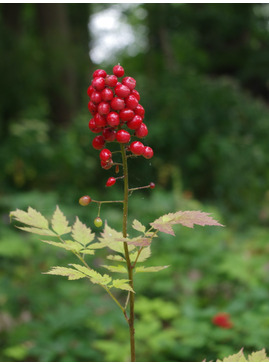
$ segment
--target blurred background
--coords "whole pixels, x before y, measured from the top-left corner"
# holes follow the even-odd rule
[[[76,216],[98,233],[92,222],[97,215],[97,206],[82,207],[77,204],[80,196],[87,194],[98,200],[119,198],[123,190],[120,182],[110,189],[103,188],[111,173],[100,168],[98,153],[90,144],[94,136],[88,129],[87,89],[95,68],[104,68],[110,74],[114,65],[120,62],[127,75],[136,78],[149,130],[145,143],[153,147],[156,156],[151,160],[131,160],[130,165],[131,187],[156,182],[155,190],[134,193],[130,201],[130,223],[135,217],[147,224],[167,212],[195,209],[209,212],[227,227],[176,228],[176,238],[160,234],[159,240],[153,243],[149,265],[170,265],[169,270],[137,276],[135,289],[137,293],[136,315],[137,360],[142,361],[191,361],[214,360],[239,351],[243,346],[246,353],[268,347],[269,339],[269,113],[268,105],[269,87],[269,4],[122,4],[0,4],[0,168],[0,361],[127,361],[129,346],[126,325],[121,313],[102,290],[83,281],[68,282],[65,278],[41,275],[52,266],[73,262],[73,257],[38,241],[37,237],[18,231],[9,220],[9,212],[17,208],[26,209],[29,205],[50,217],[57,203],[72,223]],[[113,205],[103,207],[101,217],[115,228],[121,228],[121,209]],[[229,329],[214,325],[212,318],[221,311],[229,314],[232,325]],[[104,261],[102,256],[88,261],[93,267]]]

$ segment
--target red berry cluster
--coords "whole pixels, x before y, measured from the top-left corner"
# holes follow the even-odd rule
[[[88,104],[88,108],[93,117],[89,122],[89,129],[94,133],[99,134],[92,140],[92,147],[100,151],[101,168],[108,169],[113,165],[112,154],[110,150],[105,147],[107,142],[111,142],[115,141],[119,143],[128,144],[132,137],[143,138],[147,136],[148,132],[147,125],[143,122],[145,111],[143,106],[139,104],[140,97],[139,92],[135,90],[136,80],[131,77],[126,77],[122,78],[120,83],[119,78],[124,77],[124,70],[122,66],[118,65],[113,67],[113,75],[107,75],[106,71],[99,69],[94,72],[92,81],[87,91],[90,100]],[[133,154],[139,156],[143,156],[148,159],[153,158],[153,149],[139,141],[134,141],[126,148]],[[107,186],[113,185],[115,181],[108,181]]]
[[[215,324],[217,326],[227,329],[229,329],[233,327],[233,323],[230,320],[230,315],[227,313],[217,313],[212,319],[213,324]]]

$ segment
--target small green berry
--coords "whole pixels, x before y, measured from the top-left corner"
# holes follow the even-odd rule
[[[101,227],[103,223],[102,219],[100,217],[96,217],[94,221],[94,225],[97,227]]]
[[[87,206],[91,201],[91,197],[89,196],[82,196],[79,200],[79,204],[82,206]]]

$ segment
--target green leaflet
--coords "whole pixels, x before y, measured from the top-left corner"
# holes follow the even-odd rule
[[[102,285],[106,286],[107,284],[111,282],[112,278],[106,274],[104,275],[102,275],[99,273],[90,268],[77,264],[69,264],[79,271],[89,278],[92,282],[93,283]]]
[[[48,230],[49,229],[49,225],[47,219],[40,213],[34,209],[30,207],[29,206],[27,212],[17,209],[15,210],[17,211],[12,211],[10,214],[10,218],[13,218],[22,223],[36,228]]]
[[[132,224],[133,229],[134,229],[140,232],[145,233],[146,229],[146,228],[142,223],[135,219]]]
[[[15,226],[18,228],[24,231],[40,235],[47,236],[57,236],[54,232],[48,229],[43,229],[32,227],[25,227]]]
[[[169,267],[169,265],[165,266],[160,266],[146,267],[142,266],[138,267],[135,268],[135,273],[150,272],[156,272],[160,271]]]
[[[75,280],[80,279],[86,277],[86,276],[84,273],[77,270],[70,268],[62,267],[56,266],[58,267],[52,267],[51,270],[42,274],[47,274],[56,275],[67,276],[69,280]]]
[[[122,233],[115,230],[109,227],[106,222],[103,232],[101,233],[101,237],[99,238],[99,242],[106,245],[108,248],[124,255],[124,245],[123,243],[124,239]],[[135,246],[128,246],[129,251],[135,250]]]
[[[124,262],[125,260],[125,258],[119,255],[108,255],[106,258],[113,261],[117,261]]]
[[[266,354],[265,349],[259,350],[261,351],[253,352],[252,354],[248,355],[248,359],[247,360],[243,352],[243,347],[238,353],[231,355],[221,361],[222,360],[217,360],[217,362],[269,362],[269,359]]]
[[[128,282],[130,281],[126,279],[115,279],[117,280],[113,280],[113,287],[116,288],[129,291],[136,293],[134,291]]]
[[[137,262],[143,262],[150,257],[151,253],[151,249],[150,246],[148,246],[143,248],[137,260]],[[137,256],[138,252],[135,252],[130,254],[130,259],[132,263],[135,261]]]
[[[59,235],[63,235],[68,233],[71,231],[71,227],[68,226],[69,223],[68,222],[66,218],[57,205],[51,221],[53,230]]]
[[[71,234],[74,240],[75,240],[84,246],[85,246],[91,242],[92,241],[93,241],[95,235],[96,234],[92,233],[91,229],[86,227],[86,225],[81,222],[77,216],[76,219],[76,220],[73,226],[72,227],[72,234]]]
[[[128,272],[126,268],[127,267],[121,266],[123,265],[113,266],[103,265],[101,266],[112,272],[117,273],[126,273]]]

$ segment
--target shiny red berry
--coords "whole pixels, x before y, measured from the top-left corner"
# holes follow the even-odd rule
[[[102,101],[98,106],[98,113],[102,115],[107,115],[110,111],[110,107],[109,103]]]
[[[115,87],[118,81],[117,77],[114,75],[107,75],[105,79],[105,84],[110,87]]]
[[[111,142],[115,140],[116,136],[116,131],[109,128],[107,128],[103,130],[103,137],[104,137],[106,141]]]
[[[110,104],[112,109],[115,110],[120,110],[124,108],[125,107],[125,103],[124,100],[118,97],[114,97],[111,101]]]
[[[122,84],[126,86],[131,90],[133,90],[135,88],[136,84],[136,80],[134,78],[130,77],[124,77],[122,80]]]
[[[93,74],[93,78],[100,77],[101,77],[105,78],[107,74],[105,70],[101,69],[96,69],[98,70],[95,70]]]
[[[152,148],[148,146],[146,147],[145,148],[143,155],[146,159],[151,159],[153,157],[154,153]]]
[[[136,97],[134,95],[130,95],[123,101],[125,101],[126,107],[132,109],[136,109],[138,105],[138,101]]]
[[[140,99],[140,95],[138,91],[136,90],[132,90],[131,94],[129,95],[132,95],[136,97],[139,102]]]
[[[135,130],[135,136],[140,137],[138,138],[143,138],[147,136],[148,135],[148,131],[147,126],[143,123],[142,122],[139,128]]]
[[[118,77],[122,77],[124,74],[124,70],[122,66],[118,65],[117,65],[113,67],[113,74]]]
[[[123,121],[127,121],[131,120],[134,116],[135,114],[133,110],[126,108],[122,109],[119,113],[119,118]]]
[[[102,128],[96,127],[95,121],[93,117],[89,122],[89,128],[92,132],[96,133],[100,133],[102,130]]]
[[[79,200],[79,204],[82,206],[87,206],[91,201],[91,197],[89,196],[82,196]]]
[[[92,86],[97,90],[99,91],[103,90],[105,86],[105,82],[104,78],[100,77],[95,77],[92,82]]]
[[[103,89],[101,93],[102,100],[105,101],[111,101],[113,99],[114,95],[113,91],[109,88],[107,88],[107,87]]]
[[[155,187],[155,183],[151,182],[149,186],[150,186],[151,189],[154,189]]]
[[[101,128],[107,125],[106,118],[98,113],[94,116],[94,118],[96,127]]]
[[[90,85],[87,90],[87,93],[89,97],[91,96],[92,92],[94,92],[95,91],[92,85]]]
[[[113,164],[113,160],[111,159],[110,159],[106,161],[101,160],[101,167],[106,170],[110,169],[111,168]]]
[[[122,98],[126,98],[130,93],[131,92],[129,88],[126,86],[122,84],[120,84],[115,87],[115,91],[116,95]]]
[[[122,129],[122,130],[117,131],[116,136],[117,141],[120,143],[127,143],[129,142],[131,137],[130,133],[125,130]]]
[[[96,115],[95,114],[97,111],[96,105],[91,101],[89,101],[88,106],[88,108],[92,115]]]
[[[94,149],[99,150],[103,149],[103,148],[105,144],[105,138],[101,135],[99,135],[95,137],[92,141],[92,145]]]
[[[138,104],[135,110],[134,110],[136,114],[141,116],[143,118],[145,114],[145,111],[142,105]]]
[[[145,147],[142,142],[137,141],[135,141],[130,144],[130,150],[133,154],[138,155],[143,155],[144,151],[145,151]]]
[[[113,177],[109,177],[106,183],[106,187],[109,187],[114,185],[116,181],[117,180]]]
[[[107,162],[110,158],[111,160],[112,155],[111,151],[108,149],[103,149],[100,153],[100,158],[101,160]]]
[[[142,117],[138,115],[135,115],[132,120],[128,121],[127,124],[128,128],[133,129],[131,130],[135,130],[137,129],[141,126],[142,122]]]
[[[111,111],[113,112],[110,112],[107,116],[107,122],[109,126],[114,127],[119,125],[120,121],[119,114],[115,112]]]
[[[94,104],[98,104],[102,101],[102,97],[100,92],[96,91],[93,91],[90,98],[91,98],[91,100]]]

